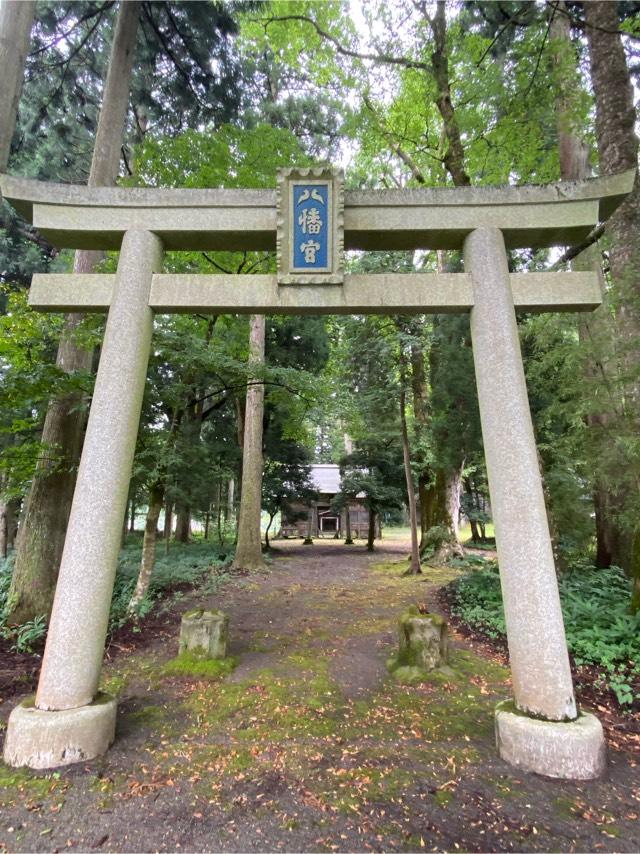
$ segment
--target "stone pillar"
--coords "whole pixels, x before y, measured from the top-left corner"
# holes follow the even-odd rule
[[[109,312],[59,575],[35,706],[43,710],[73,709],[91,703],[98,690],[113,587],[147,370],[153,322],[149,301],[152,273],[161,269],[163,245],[156,235],[141,230],[125,233],[121,249],[115,287]]]
[[[471,314],[471,332],[484,446],[495,528],[514,692],[516,707],[523,712],[552,721],[573,720],[577,714],[550,538],[525,380],[503,236],[497,228],[480,228],[470,234],[464,244],[465,271],[472,276],[474,304]]]
[[[494,521],[515,703],[499,703],[495,718],[496,740],[499,755],[515,766],[552,777],[589,780],[600,776],[607,762],[602,725],[593,714],[577,713],[550,537],[520,349],[503,236],[497,228],[481,227],[467,236],[464,246],[465,269],[472,276],[474,303],[471,313],[471,331],[483,438]]]

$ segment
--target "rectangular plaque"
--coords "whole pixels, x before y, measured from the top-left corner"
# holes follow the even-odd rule
[[[341,171],[331,169],[312,168],[281,170],[278,177],[278,284],[342,284],[344,280],[343,263],[343,236],[344,204],[343,179]]]

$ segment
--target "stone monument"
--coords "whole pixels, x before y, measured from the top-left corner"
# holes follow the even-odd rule
[[[229,619],[223,612],[199,609],[185,613],[182,618],[179,645],[179,654],[188,653],[195,657],[206,659],[225,659],[227,651]]]
[[[428,676],[429,672],[448,665],[448,629],[446,620],[438,614],[421,612],[416,605],[409,607],[399,620],[399,653],[387,662],[387,667],[394,676],[401,681],[408,682],[421,681]]]

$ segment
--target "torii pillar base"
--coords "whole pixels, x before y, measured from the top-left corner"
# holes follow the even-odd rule
[[[89,760],[105,753],[115,738],[117,704],[115,697],[103,693],[98,695],[92,703],[77,708],[58,711],[46,711],[36,708],[33,697],[26,699],[14,708],[9,718],[4,750],[4,762],[14,767],[26,766],[34,769],[48,769]]]
[[[495,719],[496,744],[499,756],[514,767],[549,777],[568,780],[588,780],[600,778],[606,767],[606,746],[601,723],[595,715],[588,713],[580,713],[577,719],[568,722],[548,721],[532,718],[516,710],[513,701],[505,701],[496,706]]]

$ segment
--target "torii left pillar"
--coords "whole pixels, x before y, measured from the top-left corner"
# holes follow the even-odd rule
[[[4,755],[8,764],[47,768],[90,759],[105,752],[115,737],[116,699],[98,692],[111,600],[147,370],[153,323],[149,299],[153,273],[161,270],[163,251],[161,240],[150,231],[129,231],[123,237],[113,298],[108,318],[60,570],[36,699],[16,707],[9,718]]]

